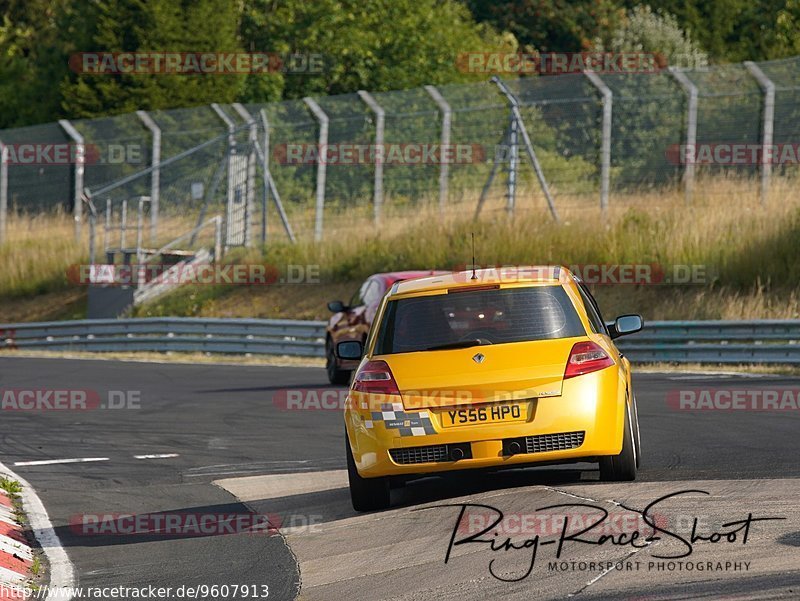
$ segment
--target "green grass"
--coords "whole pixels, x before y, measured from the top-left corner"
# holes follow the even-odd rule
[[[39,577],[43,572],[43,566],[40,557],[37,555],[35,555],[29,571],[36,577]]]
[[[0,489],[7,493],[12,498],[16,497],[20,495],[22,491],[22,486],[18,481],[10,479],[4,477],[0,479]]]

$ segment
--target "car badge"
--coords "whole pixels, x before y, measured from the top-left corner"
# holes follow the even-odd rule
[[[485,360],[485,356],[481,353],[476,353],[472,358],[475,362],[479,364],[483,362]]]

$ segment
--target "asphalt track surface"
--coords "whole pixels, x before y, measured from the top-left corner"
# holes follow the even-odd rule
[[[176,364],[0,357],[0,389],[91,389],[105,397],[108,391],[140,391],[139,408],[74,411],[2,411],[3,462],[25,478],[37,491],[73,564],[80,586],[127,586],[268,585],[271,599],[357,599],[556,599],[574,595],[577,599],[800,599],[800,462],[800,412],[675,411],[666,404],[667,393],[676,389],[709,387],[768,388],[800,387],[800,380],[777,376],[635,374],[644,460],[635,484],[599,484],[593,464],[427,479],[395,491],[391,511],[359,516],[352,511],[343,481],[343,425],[339,411],[285,411],[273,404],[273,393],[285,389],[328,387],[324,371],[319,368]],[[754,525],[747,545],[707,545],[693,554],[704,561],[752,561],[746,572],[596,571],[547,572],[541,565],[528,578],[512,584],[491,577],[486,564],[497,555],[481,546],[457,551],[446,566],[443,561],[458,509],[417,510],[443,504],[482,503],[520,514],[548,504],[590,501],[611,509],[642,509],[649,501],[680,489],[707,489],[709,501],[696,495],[664,510],[707,519],[714,525],[752,514],[787,518]],[[282,535],[169,536],[119,533],[89,534],[69,525],[87,514],[245,513],[249,511],[282,516]],[[571,558],[618,560],[629,556],[630,547],[575,550]],[[94,462],[15,465],[20,463],[102,457]],[[525,571],[523,566],[505,564],[498,570],[510,576]],[[137,455],[178,455],[138,460]]]

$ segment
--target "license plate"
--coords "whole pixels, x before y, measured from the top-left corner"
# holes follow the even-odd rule
[[[484,405],[477,407],[445,409],[439,413],[440,419],[443,427],[464,426],[471,425],[523,421],[527,420],[527,403],[503,403]]]

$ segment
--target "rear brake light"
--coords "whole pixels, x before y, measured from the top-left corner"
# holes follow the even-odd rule
[[[448,294],[463,292],[469,292],[491,290],[496,290],[500,289],[500,285],[475,285],[471,286],[467,286],[454,288],[450,288],[447,290]]]
[[[381,360],[374,360],[366,363],[357,373],[354,379],[352,389],[355,391],[374,394],[389,394],[400,395],[400,393],[391,371],[387,363]]]
[[[576,343],[571,350],[563,378],[566,379],[600,370],[615,364],[612,358],[597,344],[590,341]]]

